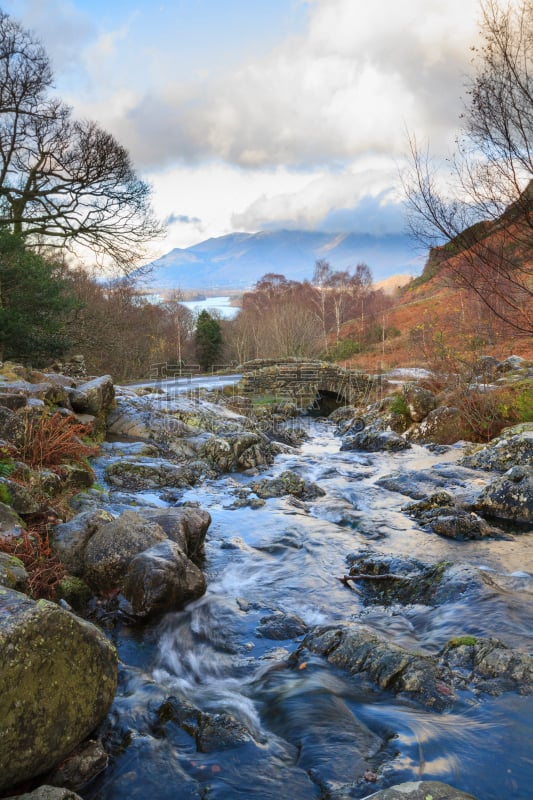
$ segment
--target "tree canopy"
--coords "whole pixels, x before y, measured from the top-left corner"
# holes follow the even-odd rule
[[[145,244],[161,231],[150,208],[150,187],[136,175],[127,151],[95,122],[75,119],[70,108],[51,94],[53,76],[48,56],[39,41],[9,16],[0,11],[0,224],[17,235],[22,234],[30,241],[39,241],[47,245],[72,248],[74,244],[85,247],[123,267],[130,266]]]
[[[474,51],[475,75],[469,87],[469,100],[462,119],[462,133],[446,179],[413,139],[411,143],[412,167],[405,181],[411,230],[424,245],[441,245],[438,256],[460,286],[468,288],[500,319],[520,334],[530,335],[533,331],[533,270],[530,256],[533,240],[533,0],[522,0],[502,6],[497,0],[481,0],[482,22],[481,26],[482,46]]]

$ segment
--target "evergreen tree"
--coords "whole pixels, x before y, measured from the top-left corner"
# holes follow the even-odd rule
[[[34,366],[42,366],[63,354],[69,348],[69,341],[64,330],[66,319],[76,303],[68,291],[69,284],[62,274],[62,267],[26,249],[21,237],[4,232],[0,236],[0,358],[9,359],[30,363]]]
[[[196,355],[201,367],[203,371],[207,371],[217,360],[220,356],[222,347],[222,336],[220,323],[204,309],[199,315],[197,320],[195,332]]]

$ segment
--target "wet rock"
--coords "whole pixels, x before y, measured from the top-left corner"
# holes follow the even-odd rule
[[[441,406],[431,411],[423,421],[417,424],[406,434],[408,439],[413,442],[422,443],[450,444],[466,438],[468,432],[465,427],[460,410],[454,407]]]
[[[241,431],[223,437],[219,436],[214,436],[208,439],[199,449],[199,456],[207,461],[218,471],[223,473],[243,469],[248,469],[270,464],[273,458],[271,446],[267,438],[262,434],[246,431]]]
[[[158,524],[170,540],[177,543],[187,556],[196,563],[200,562],[203,558],[205,537],[212,519],[208,512],[200,508],[185,506],[166,509],[142,509],[138,512],[144,519]]]
[[[264,617],[260,620],[261,624],[256,629],[257,634],[265,638],[275,640],[280,640],[294,639],[308,632],[308,627],[304,621],[296,615],[277,614],[266,617]]]
[[[437,606],[467,596],[472,600],[494,592],[488,573],[466,564],[457,564],[445,561],[430,564],[411,558],[365,554],[348,557],[349,576],[356,579],[350,582],[357,588],[365,604],[378,604],[383,605],[406,604]]]
[[[454,501],[451,495],[445,491],[441,491],[424,500],[404,506],[403,510],[410,516],[416,519],[424,529],[445,537],[460,540],[466,540],[479,539],[499,533],[477,514],[455,507]]]
[[[417,781],[403,783],[380,791],[371,795],[367,795],[367,800],[427,800],[431,797],[431,800],[477,800],[474,796],[461,791],[449,785],[435,781]],[[335,800],[344,800],[344,798],[339,797],[335,797]]]
[[[141,491],[161,487],[187,488],[195,484],[199,476],[197,470],[190,464],[176,464],[163,459],[148,459],[140,458],[131,460],[126,458],[107,465],[105,469],[106,480],[113,486],[135,491]]]
[[[39,400],[43,401],[49,405],[55,405],[70,408],[69,393],[69,389],[55,382],[45,381],[38,383],[33,383],[23,380],[17,380],[19,381],[5,382],[0,381],[0,389],[4,394],[13,395],[24,396],[27,402],[30,400]]]
[[[27,398],[25,394],[21,392],[11,392],[0,389],[0,406],[4,407],[10,410],[15,411],[25,406],[27,401]]]
[[[469,468],[493,471],[504,472],[514,466],[525,466],[533,467],[533,423],[523,423],[523,424],[506,429],[498,436],[486,445],[477,448],[472,452],[466,455],[461,459],[460,464]]]
[[[408,408],[410,417],[413,422],[420,422],[426,418],[430,412],[436,408],[437,402],[434,394],[428,390],[410,382],[403,387],[403,397]]]
[[[185,604],[203,595],[206,589],[206,582],[203,574],[176,543],[166,539],[140,553],[131,559],[122,583],[122,593],[131,605],[134,615],[143,618],[159,612],[182,608]]]
[[[109,592],[121,588],[125,571],[135,556],[167,538],[163,530],[157,523],[146,520],[133,511],[125,511],[119,518],[98,528],[89,540],[85,549],[83,576],[88,583],[99,592]]]
[[[474,505],[474,509],[484,516],[494,517],[498,519],[509,520],[520,523],[533,523],[533,467],[514,466],[503,475],[490,482],[482,491]]]
[[[429,494],[435,493],[435,489],[443,489],[449,485],[449,479],[440,477],[435,471],[429,472],[408,471],[404,470],[402,471],[394,472],[383,476],[376,481],[376,485],[393,492],[397,492],[415,500],[422,500]]]
[[[529,654],[510,648],[499,640],[492,638],[488,639],[465,636],[450,640],[439,654],[440,662],[454,671],[465,675],[465,682],[478,690],[497,696],[507,691],[516,691],[527,696],[533,693],[533,659]]]
[[[313,499],[317,497],[325,495],[325,491],[320,488],[317,484],[306,481],[295,473],[287,470],[282,473],[278,476],[272,479],[265,479],[251,484],[251,488],[259,497],[264,499],[289,495],[302,499]]]
[[[71,574],[79,576],[83,574],[85,549],[89,541],[99,527],[113,521],[114,517],[107,511],[101,509],[85,511],[77,515],[68,522],[57,525],[52,531],[50,537],[51,547]]]
[[[323,655],[329,663],[346,670],[352,675],[363,673],[380,687],[409,698],[428,708],[443,710],[451,706],[455,699],[451,672],[444,666],[440,666],[435,658],[413,653],[378,636],[370,629],[364,626],[347,624],[341,627],[319,627],[305,638],[303,646],[312,652]]]
[[[157,712],[160,723],[164,725],[169,722],[174,722],[194,738],[198,752],[208,753],[233,748],[254,741],[253,737],[248,728],[228,713],[213,714],[208,712],[201,711],[184,698],[176,696],[168,697],[160,706]]]
[[[3,404],[0,404],[0,438],[14,443],[21,441],[24,435],[24,422],[22,416],[18,414]]]
[[[106,715],[115,693],[117,677],[117,652],[100,630],[48,601],[34,602],[24,595],[7,589],[0,589],[0,681],[2,688],[0,695],[0,717],[2,721],[2,735],[0,739],[0,791],[4,791],[17,784],[50,770],[82,742]]]
[[[370,428],[365,428],[364,430],[352,436],[344,437],[340,450],[360,450],[369,452],[390,451],[400,451],[410,448],[410,443],[404,438],[392,430],[383,431]]]
[[[62,790],[80,790],[100,773],[106,769],[109,761],[108,755],[97,741],[90,740],[81,743],[73,752],[69,754],[53,772],[47,776],[47,781],[53,786],[62,787]]]
[[[28,575],[22,561],[16,557],[7,553],[0,552],[0,586],[2,586],[19,591],[24,592],[28,579]]]

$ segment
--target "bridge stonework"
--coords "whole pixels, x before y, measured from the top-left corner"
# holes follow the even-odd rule
[[[243,375],[237,390],[244,395],[268,395],[287,398],[301,407],[308,406],[323,392],[336,396],[343,405],[360,405],[367,397],[374,396],[379,386],[379,377],[371,376],[359,371],[346,369],[328,362],[288,359],[283,361],[257,360],[240,365]]]

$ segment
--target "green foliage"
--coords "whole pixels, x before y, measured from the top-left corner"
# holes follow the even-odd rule
[[[69,342],[64,332],[64,322],[76,303],[68,294],[68,283],[62,275],[59,266],[26,249],[22,238],[3,232],[0,236],[0,353],[3,358],[31,363],[35,366],[39,366],[63,354],[69,348]]]
[[[454,637],[448,641],[448,646],[454,648],[462,646],[474,646],[477,641],[476,637],[466,635],[459,637]]]
[[[222,336],[220,323],[204,309],[199,315],[197,320],[195,334],[196,354],[202,370],[206,371],[214,364],[221,355],[222,345]]]
[[[327,354],[324,354],[324,360],[335,362],[345,360],[356,354],[361,352],[361,344],[351,339],[345,339],[338,342],[329,350]]]
[[[10,506],[12,499],[10,493],[8,489],[4,484],[0,484],[0,502]]]
[[[404,397],[401,393],[394,393],[392,397],[390,408],[391,413],[398,416],[409,416],[409,409]]]

